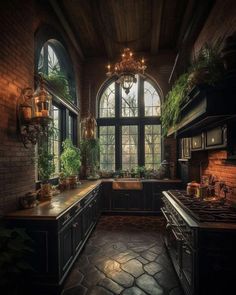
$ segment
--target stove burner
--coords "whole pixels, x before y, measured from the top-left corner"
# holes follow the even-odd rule
[[[186,194],[185,192],[177,191],[173,191],[173,190],[169,192],[179,204],[183,207],[188,210],[192,217],[196,219],[197,221],[206,222],[217,222],[232,223],[236,223],[236,210],[232,209],[232,208],[225,204],[223,204],[219,201],[213,201],[213,202],[201,200],[187,195]]]

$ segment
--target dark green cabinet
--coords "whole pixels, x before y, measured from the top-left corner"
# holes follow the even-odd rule
[[[60,247],[59,245],[60,251],[60,269],[61,275],[63,275],[69,266],[73,258],[74,253],[73,242],[73,228],[70,222],[68,225],[68,226],[65,227],[60,234]]]
[[[106,212],[111,210],[111,202],[112,186],[112,182],[110,181],[105,181],[102,183],[101,192],[101,205],[102,211]]]
[[[82,243],[83,239],[83,234],[82,221],[82,217],[80,213],[75,217],[75,218],[72,223],[73,237],[73,248],[74,252],[77,252],[79,249]]]

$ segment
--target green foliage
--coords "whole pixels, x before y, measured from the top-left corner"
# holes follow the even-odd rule
[[[213,45],[205,43],[198,53],[193,59],[192,63],[187,72],[182,74],[176,81],[171,89],[166,96],[165,101],[162,107],[162,116],[161,118],[163,131],[163,135],[166,136],[169,129],[174,126],[178,122],[180,118],[180,114],[181,106],[185,101],[187,97],[187,92],[194,86],[198,84],[202,84],[213,85],[222,78],[224,73],[224,69],[223,62],[220,57],[220,50],[222,46],[222,40],[220,39]]]
[[[49,75],[41,74],[45,80],[49,82],[50,86],[59,93],[63,97],[71,101],[73,100],[70,94],[70,92],[68,80],[65,74],[61,71],[55,68]]]
[[[136,174],[140,177],[144,177],[146,172],[146,167],[144,166],[138,166],[136,169]]]
[[[167,135],[168,129],[173,126],[177,123],[179,119],[180,113],[181,104],[183,103],[186,96],[187,91],[188,87],[188,78],[189,74],[187,73],[183,73],[174,84],[172,88],[168,93],[164,102],[162,106],[162,115],[161,119],[162,123],[163,133],[164,136]]]
[[[26,258],[33,250],[29,246],[32,242],[31,238],[26,234],[25,230],[21,229],[6,229],[4,226],[0,225],[0,254],[1,252],[0,259],[0,287],[5,286],[12,283],[15,283],[15,280],[20,278],[24,272],[31,271],[33,270],[31,266],[26,262]]]
[[[100,147],[99,140],[97,139],[84,139],[81,143],[81,152],[82,160],[84,164],[87,167],[85,168],[90,167],[91,173],[93,175],[95,174],[97,169],[98,169],[99,163],[99,157]]]
[[[222,78],[222,77],[224,73],[224,67],[223,62],[220,56],[220,50],[222,46],[222,41],[220,38],[214,45],[208,44],[210,43],[205,43],[199,51],[194,57],[191,65],[189,71],[191,73],[198,71],[205,71],[205,74],[203,78],[203,82],[206,84],[213,85]]]
[[[38,157],[37,161],[38,165],[38,171],[40,180],[45,181],[49,180],[50,176],[54,173],[55,169],[55,166],[53,161],[54,155],[50,152],[50,148],[47,141],[45,141],[41,143],[38,148]]]
[[[62,143],[63,151],[60,158],[61,159],[62,169],[62,170],[66,176],[78,175],[79,171],[81,164],[80,149],[73,145],[73,144],[71,140],[69,139],[67,139]]]

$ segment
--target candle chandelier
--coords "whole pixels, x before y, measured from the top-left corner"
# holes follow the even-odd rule
[[[144,74],[146,67],[145,62],[143,58],[139,61],[134,59],[132,51],[128,48],[125,48],[124,51],[121,56],[122,56],[122,60],[119,62],[115,63],[115,64],[112,70],[110,63],[107,67],[108,71],[106,74],[109,77],[113,76],[113,75],[117,77],[117,78],[116,82],[119,83],[124,90],[127,95],[133,85],[133,84],[137,82],[137,80],[135,76],[137,74]]]

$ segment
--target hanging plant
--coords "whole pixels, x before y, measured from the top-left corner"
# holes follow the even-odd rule
[[[50,84],[48,85],[60,95],[64,98],[68,99],[69,101],[73,101],[72,96],[71,98],[70,92],[68,80],[66,76],[62,71],[58,70],[55,68],[47,75],[43,73],[41,73],[41,74],[45,80]]]
[[[188,78],[189,74],[187,73],[183,73],[174,84],[172,88],[168,93],[164,102],[162,106],[162,114],[161,118],[162,124],[163,135],[166,136],[169,129],[177,123],[180,117],[180,112],[181,106],[184,101],[185,100],[188,89]]]
[[[199,50],[198,54],[194,56],[192,63],[189,69],[190,74],[188,80],[190,90],[193,86],[200,84],[204,84],[213,85],[223,77],[224,73],[224,68],[223,61],[220,55],[220,51],[222,47],[222,39],[220,39],[214,44],[205,43],[203,47]]]

